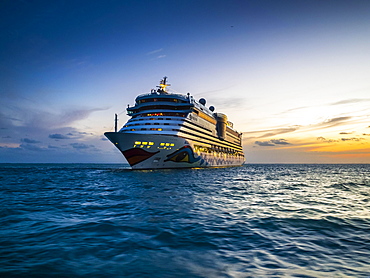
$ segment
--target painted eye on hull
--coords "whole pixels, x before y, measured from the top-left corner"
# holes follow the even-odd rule
[[[183,151],[184,152],[178,153],[178,154],[174,156],[169,159],[168,160],[176,162],[189,162],[189,156],[187,152]]]
[[[164,161],[182,162],[193,163],[201,159],[200,158],[200,157],[195,158],[194,155],[193,151],[190,146],[185,146],[175,152],[167,156],[167,159]]]

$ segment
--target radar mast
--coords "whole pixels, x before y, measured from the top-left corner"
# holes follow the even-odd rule
[[[167,84],[167,77],[165,76],[160,82],[159,86],[156,86],[160,89],[156,90],[161,93],[167,93],[166,88],[168,86],[170,86],[170,84]]]

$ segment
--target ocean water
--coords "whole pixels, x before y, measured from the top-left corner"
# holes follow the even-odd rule
[[[370,277],[370,165],[248,165],[230,168],[136,171],[129,170],[125,165],[105,164],[0,164],[0,277],[235,277]]]

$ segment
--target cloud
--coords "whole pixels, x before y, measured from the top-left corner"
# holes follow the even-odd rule
[[[267,146],[284,145],[289,145],[290,143],[285,139],[271,139],[273,140],[265,141],[255,141],[255,144],[259,146]]]
[[[48,145],[48,149],[60,149],[60,147],[51,145]]]
[[[277,135],[293,132],[299,129],[299,126],[294,126],[296,127],[284,128],[273,130],[271,130],[271,132],[266,133],[259,137],[260,138],[271,137]]]
[[[158,53],[164,50],[162,49],[164,48],[159,48],[161,49],[158,49],[151,51],[147,53],[146,54],[146,55],[150,55]]]
[[[29,144],[36,144],[41,142],[39,141],[27,138],[23,138],[22,137],[21,142]]]
[[[347,116],[345,117],[337,117],[329,119],[316,125],[316,126],[326,128],[337,126],[341,125],[348,124],[348,120],[352,119],[352,117]]]
[[[40,108],[36,107],[24,107],[13,105],[5,108],[7,109],[6,114],[0,114],[0,126],[5,128],[20,127],[24,127],[44,129],[57,128],[69,126],[73,125],[75,122],[83,120],[87,118],[91,113],[108,109],[109,108],[90,108],[70,109],[62,111],[58,113],[51,113],[47,111],[40,110]],[[17,119],[12,115],[17,115]]]
[[[320,141],[327,143],[336,143],[341,141],[345,142],[348,141],[357,141],[355,142],[361,141],[366,139],[363,138],[356,137],[348,138],[340,138],[339,140],[331,139],[327,139],[323,137],[318,137],[317,140]]]
[[[293,132],[299,129],[302,126],[295,125],[297,126],[294,126],[286,128],[281,128],[265,130],[255,131],[243,132],[243,135],[252,134],[258,134],[265,133],[262,135],[257,137],[260,138],[271,137],[277,135]]]
[[[332,105],[336,105],[349,104],[363,102],[369,102],[370,100],[370,98],[361,99],[357,98],[352,98],[354,99],[349,99],[343,100],[336,102],[330,104]]]
[[[281,112],[276,115],[279,115],[284,114],[296,111],[306,109],[311,107],[307,106],[304,106],[302,107],[298,107],[289,109]]]
[[[72,139],[72,137],[70,135],[72,134],[70,133],[67,135],[65,135],[57,133],[55,134],[50,134],[48,137],[52,139],[60,140],[67,139]]]
[[[278,145],[287,145],[291,143],[288,143],[286,139],[274,139],[269,141],[271,142]]]
[[[255,144],[261,146],[276,146],[268,141],[255,141]]]
[[[352,118],[350,117],[346,116],[348,117],[338,117],[330,119],[324,122],[325,123],[336,123],[346,121]]]
[[[55,126],[65,126],[70,125],[75,122],[78,121],[82,120],[88,117],[93,112],[106,110],[109,108],[92,108],[90,109],[80,109],[64,111],[61,115],[56,116],[61,118],[57,122],[56,120]]]
[[[70,145],[75,149],[83,149],[94,148],[94,146],[93,145],[89,145],[82,143],[71,143]]]
[[[341,141],[360,141],[365,139],[363,138],[357,138],[353,137],[355,138],[341,138]]]
[[[145,54],[148,55],[153,55],[163,51],[163,48],[159,48],[161,49],[158,49],[151,51]],[[151,59],[152,60],[161,59],[166,57],[166,55],[164,54],[160,55],[159,55]]]
[[[340,141],[332,139],[327,139],[323,137],[317,137],[317,140],[320,141],[327,143],[331,143],[338,142]]]
[[[37,146],[33,144],[21,144],[19,147],[22,149],[26,150],[35,151],[45,151],[46,149],[42,147]]]
[[[215,106],[216,111],[218,107],[222,107],[222,109],[234,109],[239,108],[243,106],[245,102],[245,100],[244,98],[235,97],[231,98],[215,98],[209,105]],[[196,94],[199,95],[204,95],[207,93],[203,93],[201,94]],[[208,106],[208,103],[205,105]]]

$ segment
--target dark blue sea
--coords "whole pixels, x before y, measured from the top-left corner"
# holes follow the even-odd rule
[[[133,171],[124,165],[112,164],[0,164],[0,277],[212,277],[370,277],[370,165],[248,165],[233,168]]]

